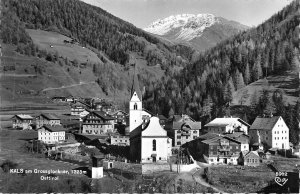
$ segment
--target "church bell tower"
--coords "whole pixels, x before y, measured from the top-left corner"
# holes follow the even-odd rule
[[[131,132],[140,125],[141,125],[143,121],[142,118],[142,94],[140,90],[138,79],[136,73],[136,71],[134,71],[133,84],[132,83],[131,93],[131,97],[129,105],[129,132]]]

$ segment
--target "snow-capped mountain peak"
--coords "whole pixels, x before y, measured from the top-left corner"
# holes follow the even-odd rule
[[[182,15],[170,16],[164,19],[160,19],[154,22],[144,29],[146,31],[154,34],[161,35],[165,35],[169,33],[176,33],[176,35],[177,39],[182,40],[188,41],[191,40],[196,37],[201,36],[201,35],[205,28],[212,26],[214,23],[219,22],[217,17],[211,14],[200,14],[196,15],[192,14],[180,14]]]

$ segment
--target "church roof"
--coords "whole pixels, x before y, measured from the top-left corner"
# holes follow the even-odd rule
[[[136,73],[134,73],[133,81],[131,91],[131,98],[133,95],[135,91],[137,95],[140,100],[142,101],[142,93],[140,89],[138,78]]]

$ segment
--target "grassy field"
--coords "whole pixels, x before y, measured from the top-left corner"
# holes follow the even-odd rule
[[[245,101],[242,105],[250,105],[251,98],[255,91],[257,92],[257,95],[260,95],[260,92],[264,89],[268,90],[271,94],[270,93],[270,97],[274,91],[278,89],[281,89],[284,93],[284,102],[287,104],[295,104],[299,97],[298,91],[300,87],[298,78],[297,77],[298,75],[296,71],[293,72],[289,71],[290,72],[285,72],[284,75],[272,76],[268,76],[267,81],[263,79],[262,79],[250,84],[247,86],[235,92],[234,91],[232,105],[240,105],[240,100],[245,93],[247,93]]]
[[[45,50],[54,54],[57,52],[60,56],[66,57],[70,60],[72,61],[76,59],[78,62],[82,63],[86,62],[97,63],[102,63],[95,53],[87,48],[82,46],[78,44],[64,43],[64,40],[69,41],[71,41],[71,38],[65,36],[55,32],[52,32],[40,30],[27,29],[26,31],[32,39],[35,45],[36,44],[41,50]]]
[[[270,181],[274,179],[275,173],[270,170],[266,165],[262,165],[258,167],[245,167],[241,168],[234,166],[216,166],[210,167],[211,173],[211,177],[209,181],[211,184],[219,188],[224,191],[229,193],[233,192],[235,193],[250,192],[256,192],[267,186]]]

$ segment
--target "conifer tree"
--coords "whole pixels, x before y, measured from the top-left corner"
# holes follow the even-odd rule
[[[246,66],[244,76],[244,81],[247,86],[250,82],[250,78],[251,78],[250,74],[249,63],[247,63]]]

